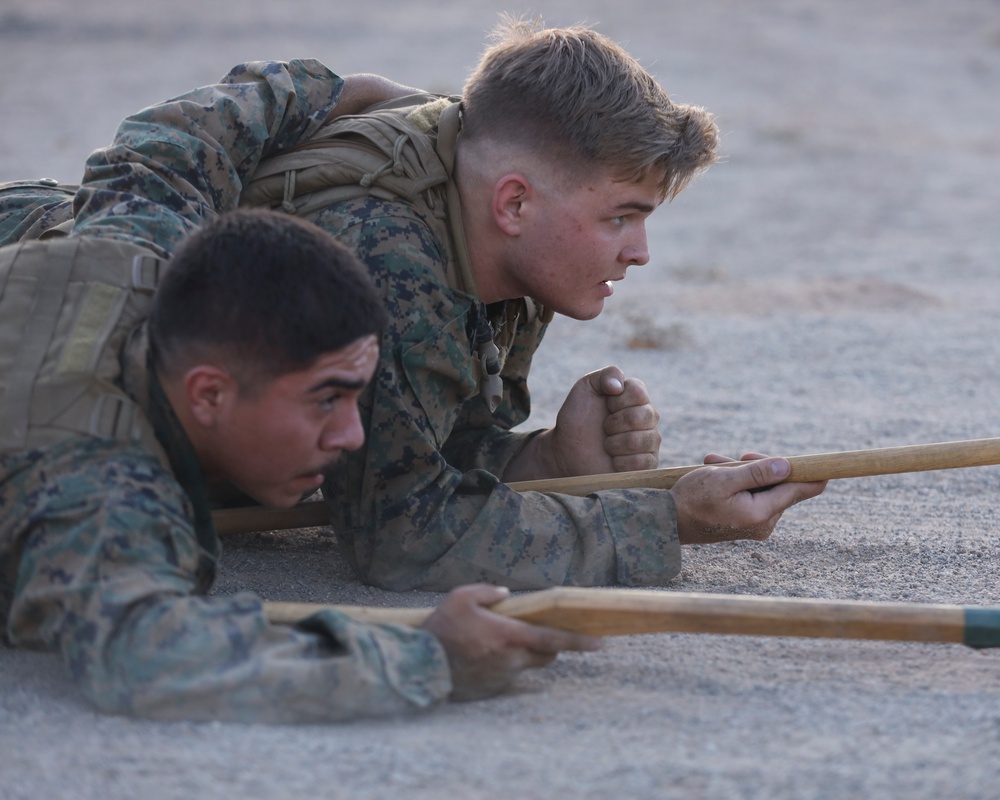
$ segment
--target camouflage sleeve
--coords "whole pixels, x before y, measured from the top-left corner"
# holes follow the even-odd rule
[[[0,611],[7,621],[7,636],[15,645],[58,649],[82,692],[103,711],[156,718],[286,722],[338,720],[419,710],[435,704],[450,692],[449,672],[441,644],[427,632],[402,626],[362,625],[330,610],[317,614],[299,629],[268,624],[259,597],[246,593],[230,596],[204,596],[197,592],[210,580],[211,567],[191,528],[188,502],[180,486],[149,454],[104,440],[66,443],[0,459],[0,505],[32,510],[24,515],[7,514],[0,524]]]
[[[512,491],[497,478],[524,437],[490,427],[477,443],[474,432],[461,427],[481,420],[478,384],[466,329],[469,301],[435,279],[440,251],[426,224],[396,206],[375,201],[353,201],[327,209],[312,217],[362,256],[386,303],[391,321],[383,340],[379,367],[361,408],[369,437],[362,449],[346,456],[324,488],[336,531],[348,543],[355,565],[367,581],[387,588],[444,590],[469,581],[484,581],[523,590],[558,585],[654,585],[666,583],[679,571],[680,555],[672,495],[654,490],[603,492],[586,497]],[[488,447],[499,444],[492,465]],[[521,414],[512,407],[506,411],[512,420]],[[520,403],[527,412],[526,386]]]
[[[37,238],[40,233],[61,223],[72,224],[72,204],[75,187],[61,186],[53,180],[43,179],[39,181],[16,181],[0,184],[0,246],[11,244],[26,238]]]
[[[252,62],[236,67],[216,85],[204,87],[145,109],[123,121],[110,147],[93,152],[86,164],[82,186],[76,197],[74,234],[110,236],[152,246],[167,255],[182,237],[214,215],[236,208],[245,178],[253,173],[261,159],[308,137],[322,124],[340,96],[344,81],[314,59],[285,62]]]
[[[513,428],[527,420],[530,413],[530,397],[527,380],[532,358],[544,335],[545,324],[536,319],[519,325],[501,373],[504,386],[503,400],[492,413],[485,402],[474,398],[464,403],[459,411],[453,428],[442,449],[448,463],[463,471],[484,469],[501,476],[510,462],[530,440],[541,431],[514,432]]]

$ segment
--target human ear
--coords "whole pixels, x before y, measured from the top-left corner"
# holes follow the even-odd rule
[[[530,199],[532,192],[532,185],[526,177],[518,173],[513,173],[504,176],[495,183],[491,210],[495,224],[506,234],[510,236],[520,236],[524,219],[525,203]]]
[[[191,368],[184,376],[184,397],[195,420],[205,428],[214,427],[223,413],[232,405],[236,397],[236,382],[226,370],[209,364],[202,364]]]

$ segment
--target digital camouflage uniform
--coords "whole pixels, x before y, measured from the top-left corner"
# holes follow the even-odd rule
[[[600,491],[588,497],[515,492],[499,481],[507,465],[534,433],[510,430],[529,417],[528,369],[547,325],[529,301],[488,308],[479,302],[464,248],[457,193],[452,180],[455,131],[438,136],[439,117],[457,129],[457,111],[438,99],[413,114],[426,132],[418,141],[424,169],[441,174],[441,184],[430,189],[438,225],[418,209],[423,206],[398,200],[376,182],[369,197],[358,191],[317,193],[303,202],[267,203],[299,212],[353,249],[364,261],[389,310],[390,322],[382,340],[379,367],[360,404],[367,438],[362,449],[345,455],[324,488],[334,528],[362,579],[385,588],[445,590],[466,582],[485,581],[525,590],[557,585],[664,585],[679,572],[681,560],[672,495],[659,489]],[[502,403],[492,413],[480,396],[481,367],[473,345],[481,316],[491,319],[504,354]],[[274,113],[270,96],[253,92],[239,99],[243,119],[262,120]],[[237,173],[220,171],[210,175],[214,192],[240,192]],[[359,124],[343,117],[316,131],[320,136]],[[235,130],[226,130],[217,142],[222,150],[231,151],[239,145]],[[261,161],[260,173],[282,173],[271,166],[278,158]],[[244,192],[243,204],[263,202],[250,189]],[[387,169],[381,183],[392,186],[394,170]],[[36,211],[56,222],[59,216],[49,209]],[[304,92],[298,100],[306,104],[313,95]]]
[[[155,378],[149,380],[148,396],[135,393],[163,449],[104,437],[69,436],[46,446],[0,452],[0,611],[7,641],[17,646],[59,650],[84,695],[104,711],[162,718],[303,721],[334,720],[424,708],[446,697],[452,687],[443,648],[430,633],[405,627],[362,625],[334,612],[318,613],[297,629],[269,625],[255,595],[206,596],[215,574],[218,546],[198,463]],[[343,82],[315,61],[256,63],[237,68],[220,83],[139,113],[123,123],[111,148],[96,152],[88,161],[83,187],[75,199],[76,221],[72,236],[129,242],[165,256],[190,231],[219,211],[235,208],[242,182],[263,156],[284,148],[317,129],[337,100]],[[42,182],[0,195],[0,241],[11,241],[68,215],[66,195]],[[0,315],[10,313],[13,290],[0,295]],[[124,387],[142,366],[125,359]],[[0,352],[0,367],[11,360],[11,352]],[[16,340],[3,343],[17,355]]]
[[[457,190],[452,180],[459,115],[455,100],[436,99],[408,109],[401,99],[365,116],[380,121],[370,140],[385,139],[390,161],[360,180],[372,186],[370,195],[339,199],[336,190],[283,198],[280,206],[298,213],[336,236],[363,259],[388,308],[390,321],[383,338],[379,367],[360,404],[367,435],[363,448],[345,455],[323,488],[335,529],[363,579],[386,588],[442,590],[472,581],[486,581],[524,590],[556,585],[663,585],[680,571],[680,555],[673,498],[667,491],[646,489],[605,491],[587,497],[515,492],[499,481],[507,465],[534,434],[510,430],[527,419],[530,407],[527,377],[532,357],[542,339],[547,319],[530,300],[485,306],[478,299],[464,244]],[[503,355],[503,399],[492,413],[480,394],[481,364],[473,351],[482,316],[490,320]],[[282,172],[273,164],[288,164],[287,177],[321,150],[317,142],[356,139],[364,124],[353,117],[330,121],[302,151],[263,161],[257,175]],[[393,182],[410,169],[432,186],[411,203],[393,197]],[[402,150],[380,123],[394,114],[419,129]],[[244,204],[253,195],[254,186],[244,192]]]

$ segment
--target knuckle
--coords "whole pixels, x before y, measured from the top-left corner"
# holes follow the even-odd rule
[[[645,383],[640,378],[628,378],[625,383],[626,387],[637,393],[640,393],[644,395],[648,395],[648,391]]]
[[[769,476],[763,466],[758,461],[750,462],[750,473],[753,480],[756,485],[761,486],[767,485],[769,481]]]

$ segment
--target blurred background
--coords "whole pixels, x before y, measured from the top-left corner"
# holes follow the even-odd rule
[[[76,183],[88,152],[109,141],[120,119],[143,106],[217,79],[243,60],[316,57],[341,74],[372,71],[431,90],[457,93],[502,11],[543,18],[549,25],[588,23],[625,46],[679,101],[706,106],[722,129],[721,162],[649,222],[651,265],[632,269],[597,322],[556,321],[534,382],[537,424],[549,424],[571,380],[612,360],[651,383],[664,416],[666,463],[699,459],[707,450],[797,452],[985,435],[1000,395],[980,378],[1000,367],[991,334],[1000,305],[996,266],[1000,252],[1000,3],[990,0],[884,2],[785,0],[541,0],[532,4],[442,0],[431,5],[391,0],[354,3],[311,0],[225,2],[92,0],[0,0],[0,115],[0,180],[49,176]],[[925,343],[932,329],[938,345],[932,354]]]

